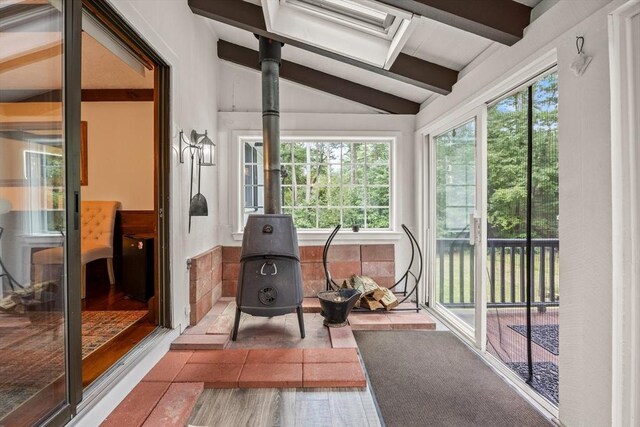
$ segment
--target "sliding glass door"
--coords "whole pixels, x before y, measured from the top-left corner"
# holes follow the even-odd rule
[[[68,154],[74,148],[70,131],[74,118],[69,107],[74,101],[67,96],[66,78],[73,74],[67,56],[75,47],[68,39],[73,11],[65,8],[72,2],[60,1],[11,1],[0,5],[0,349],[0,425],[29,426],[56,415],[56,424],[70,418],[69,404],[75,401],[71,394],[73,349],[71,313],[69,299],[69,262],[77,251],[77,225],[73,220],[74,185],[70,185],[77,164]]]
[[[489,106],[487,114],[487,249],[487,351],[501,361],[529,384],[538,393],[554,404],[558,405],[559,307],[559,250],[558,227],[559,214],[557,133],[558,127],[558,97],[557,74],[552,71]]]
[[[431,226],[433,231],[432,285],[431,289],[433,293],[431,301],[435,302],[435,308],[458,323],[462,330],[472,335],[476,327],[477,264],[478,252],[475,247],[476,223],[478,200],[478,155],[477,144],[479,131],[476,117],[432,137],[433,178],[432,201],[436,211]]]

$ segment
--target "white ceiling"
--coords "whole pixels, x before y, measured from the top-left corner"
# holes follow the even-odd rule
[[[419,17],[419,22],[403,48],[403,53],[450,68],[460,71],[494,43],[490,40],[424,17]],[[421,103],[433,96],[433,92],[372,72],[291,46],[284,46],[282,50],[283,59],[298,63],[318,70],[416,102]],[[212,20],[207,20],[220,39],[256,50],[258,46],[256,38],[249,32]],[[532,7],[538,4],[542,0],[514,0]],[[244,0],[259,5],[261,0]]]

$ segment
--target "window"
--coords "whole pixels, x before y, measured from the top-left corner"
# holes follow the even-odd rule
[[[63,231],[64,225],[64,164],[62,155],[44,152],[30,151],[24,151],[25,176],[29,185],[29,196],[31,207],[31,233],[58,233]]]
[[[281,141],[281,164],[285,171],[282,181],[283,213],[292,215],[298,229],[331,229],[340,224],[345,227],[356,225],[363,229],[388,231],[391,227],[390,211],[391,139],[369,139],[347,140],[315,140],[289,139]],[[263,169],[262,142],[258,140],[243,141],[243,168],[244,172],[242,210],[244,223],[250,213],[263,213]]]
[[[476,126],[475,119],[439,135],[434,138],[437,149],[436,177],[437,181],[438,233],[439,237],[456,237],[459,233],[468,232],[470,214],[475,211],[475,160]]]
[[[285,3],[308,13],[316,15],[323,19],[331,21],[384,38],[392,39],[402,24],[403,20],[410,20],[412,16],[407,12],[373,1],[359,0],[284,0]]]

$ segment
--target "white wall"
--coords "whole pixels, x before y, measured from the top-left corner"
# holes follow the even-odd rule
[[[609,82],[607,14],[623,1],[593,0],[574,1],[561,0],[529,27],[525,39],[512,47],[500,47],[486,60],[467,73],[454,87],[452,94],[438,99],[425,107],[417,117],[418,126],[424,126],[437,121],[449,114],[489,100],[477,98],[480,92],[498,85],[524,67],[555,50],[557,54],[559,81],[560,221],[560,238],[562,250],[560,276],[561,289],[560,330],[560,420],[566,426],[609,426],[612,418],[612,266],[611,165],[610,86]],[[585,37],[585,52],[594,58],[583,77],[575,77],[568,67],[576,55],[575,38],[578,34]]]
[[[193,129],[203,132],[206,128],[212,136],[217,133],[217,119],[218,103],[217,82],[219,70],[216,49],[217,38],[204,19],[193,14],[185,1],[166,0],[160,1],[138,0],[112,0],[113,5],[164,59],[171,67],[171,93],[172,147],[170,201],[170,242],[173,326],[183,330],[188,324],[188,273],[185,260],[218,244],[217,223],[217,186],[218,167],[206,167],[202,169],[202,192],[209,202],[209,216],[193,218],[191,235],[187,232],[189,197],[189,163],[180,164],[178,158],[178,131],[183,128],[187,134]]]
[[[88,176],[88,186],[81,186],[82,200],[116,200],[121,202],[123,210],[154,210],[154,107],[152,102],[84,102],[82,106],[82,120],[87,122]]]
[[[261,112],[261,76],[258,71],[223,61],[220,68],[219,110],[227,112]],[[282,113],[375,113],[376,109],[316,90],[282,79],[279,83],[280,91],[280,109]]]

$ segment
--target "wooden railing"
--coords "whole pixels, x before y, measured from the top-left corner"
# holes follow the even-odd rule
[[[526,239],[489,239],[487,246],[487,303],[488,307],[505,306],[526,306],[526,271],[525,267],[526,253]],[[477,276],[474,263],[475,248],[469,244],[468,239],[458,238],[443,238],[436,241],[436,297],[438,302],[448,307],[473,307],[475,298],[473,290]],[[532,305],[540,307],[555,306],[559,305],[559,285],[558,281],[559,265],[559,239],[533,239],[533,292]]]

